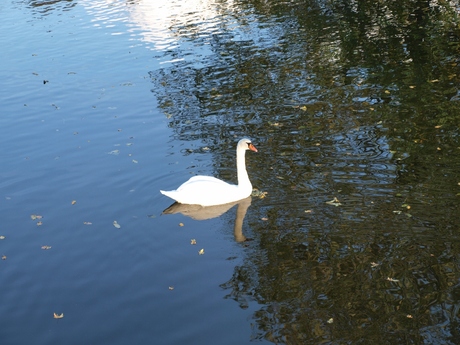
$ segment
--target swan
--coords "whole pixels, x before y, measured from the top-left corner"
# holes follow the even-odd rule
[[[245,154],[246,150],[257,152],[256,148],[249,139],[243,138],[238,142],[236,150],[237,169],[238,185],[230,184],[214,177],[198,175],[192,177],[175,190],[167,191],[160,190],[161,193],[182,204],[189,204],[205,206],[211,206],[224,204],[234,202],[248,197],[252,192],[252,186],[247,173],[245,161]]]

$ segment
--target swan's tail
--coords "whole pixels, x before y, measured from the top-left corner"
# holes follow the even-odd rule
[[[161,194],[162,194],[172,199],[177,201],[176,191],[175,190],[171,191],[166,191],[160,190]]]

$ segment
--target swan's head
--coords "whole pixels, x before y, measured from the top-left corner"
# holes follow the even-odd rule
[[[238,142],[237,149],[239,149],[241,148],[245,150],[250,150],[256,152],[258,152],[257,148],[252,144],[251,140],[247,138],[243,138]]]

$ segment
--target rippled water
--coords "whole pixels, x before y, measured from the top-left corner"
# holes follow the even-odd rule
[[[458,5],[404,2],[383,4],[373,2],[251,1],[7,1],[0,4],[1,36],[0,140],[2,168],[0,172],[0,253],[2,344],[96,343],[239,344],[252,342],[354,344],[458,344],[459,221],[460,165],[458,105]],[[200,221],[179,214],[160,215],[172,202],[158,193],[159,189],[173,189],[192,174],[210,174],[235,182],[234,145],[242,135],[251,135],[260,152],[246,157],[252,185],[265,193],[235,206],[221,216]],[[226,210],[215,209],[214,217]]]

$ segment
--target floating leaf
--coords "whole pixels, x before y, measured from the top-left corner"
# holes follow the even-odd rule
[[[53,315],[54,319],[60,319],[64,317],[64,314],[63,313],[59,314],[55,313]]]
[[[179,223],[179,226],[183,227],[185,225],[182,223],[183,222]]]
[[[136,164],[138,163],[138,161],[133,159],[132,162]]]
[[[201,249],[198,253],[199,255],[203,255],[204,253],[204,249]]]
[[[71,204],[74,205],[76,204],[76,200],[72,200]]]
[[[6,237],[2,235],[1,237],[0,235],[0,240],[4,240],[5,238]]]
[[[46,250],[48,250],[52,248],[53,247],[45,245],[41,247],[41,249]]]
[[[334,320],[335,319],[331,318],[327,321],[327,323],[332,324]]]
[[[87,225],[92,225],[92,222],[85,222],[82,224]]]
[[[397,279],[392,278],[388,277],[387,278],[386,280],[392,282],[399,282],[399,280]]]
[[[251,196],[258,197],[261,199],[265,198],[268,193],[269,192],[263,192],[261,191],[256,188],[254,188],[251,194]]]
[[[191,245],[196,245],[196,239],[191,239]]]
[[[380,265],[380,264],[373,262],[371,262],[371,267],[374,268]]]
[[[337,198],[338,197],[334,197],[334,199],[330,201],[327,201],[326,204],[332,205],[337,207],[338,206],[342,205]]]
[[[303,212],[308,213],[312,213],[312,210],[306,210]]]
[[[114,150],[109,152],[108,153],[108,154],[113,155],[119,155],[120,151],[118,150]]]
[[[113,226],[117,228],[118,229],[122,228],[120,227],[122,226],[118,224],[116,220],[114,221],[113,222]]]
[[[33,215],[30,216],[32,220],[40,219],[44,218],[40,215],[31,214]]]
[[[406,317],[411,319],[414,317],[410,314],[407,314]]]
[[[6,260],[7,259],[6,255],[3,255],[2,258],[2,260]]]
[[[264,221],[268,221],[268,218],[266,217],[262,217],[261,220]]]
[[[35,225],[40,226],[43,224],[40,220],[38,223],[37,221],[37,224]]]
[[[169,286],[168,289],[170,290],[174,290],[174,286]]]

